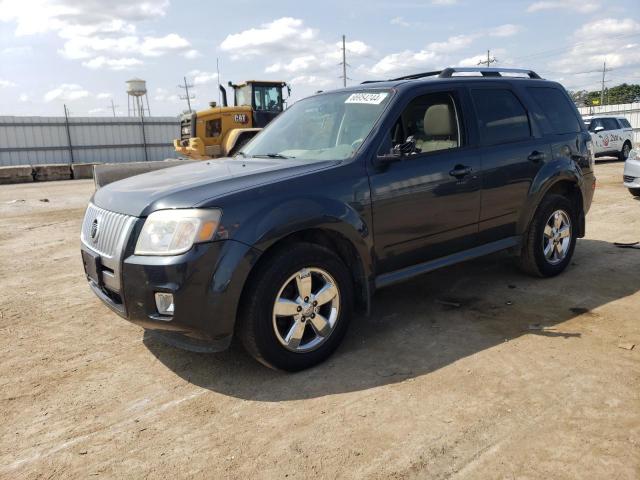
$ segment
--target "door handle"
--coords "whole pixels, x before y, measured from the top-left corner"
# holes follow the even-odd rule
[[[453,170],[452,169],[449,173],[450,175],[457,178],[461,178],[468,175],[472,172],[472,168],[467,166],[461,165],[456,165]]]
[[[537,151],[533,151],[528,157],[528,160],[532,162],[537,163],[543,161],[546,157],[545,153]]]

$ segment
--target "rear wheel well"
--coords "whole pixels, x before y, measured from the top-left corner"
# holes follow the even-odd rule
[[[571,201],[575,208],[576,213],[578,216],[578,236],[579,238],[583,237],[585,232],[584,213],[583,199],[581,191],[577,183],[568,180],[564,180],[556,183],[549,188],[545,194],[545,196],[552,194],[562,195]]]
[[[368,311],[369,295],[368,281],[364,270],[362,260],[353,244],[344,236],[336,231],[324,229],[308,229],[293,233],[279,240],[270,246],[260,257],[258,261],[253,267],[245,283],[246,286],[251,280],[254,274],[277,253],[288,248],[292,243],[309,243],[322,246],[334,252],[344,263],[350,271],[353,282],[355,296],[354,305],[358,311]]]

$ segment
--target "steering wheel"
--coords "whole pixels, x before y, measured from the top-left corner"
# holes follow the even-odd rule
[[[360,138],[351,143],[351,147],[355,150],[363,143],[364,139],[365,138]]]

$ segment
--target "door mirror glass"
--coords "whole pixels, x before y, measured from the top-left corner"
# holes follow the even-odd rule
[[[594,132],[599,132],[604,130],[604,127],[601,125],[594,127]]]

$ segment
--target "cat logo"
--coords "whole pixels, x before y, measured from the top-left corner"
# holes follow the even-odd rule
[[[248,123],[248,116],[245,114],[235,114],[234,117],[234,122],[237,123],[245,124]]]

